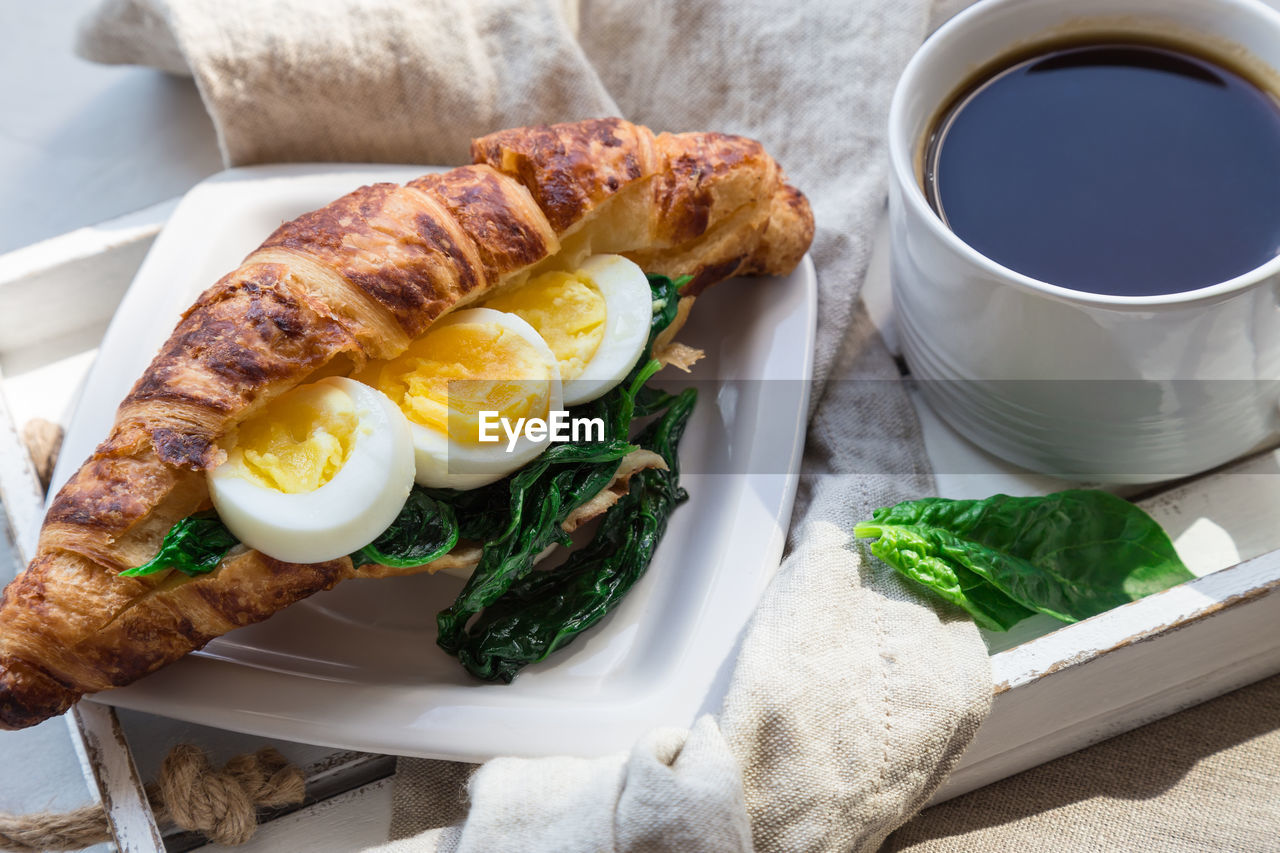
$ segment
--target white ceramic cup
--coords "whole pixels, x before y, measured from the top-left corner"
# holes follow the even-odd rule
[[[1277,437],[1280,424],[1280,256],[1243,276],[1192,291],[1160,296],[1114,296],[1075,291],[1017,273],[980,254],[947,229],[928,204],[921,183],[924,137],[960,85],[1001,55],[1074,34],[1116,37],[1153,34],[1248,69],[1256,80],[1280,80],[1280,13],[1254,0],[983,0],[950,20],[926,41],[907,67],[895,91],[889,119],[891,264],[895,309],[903,352],[927,400],[944,419],[981,447],[1024,467],[1069,478],[1105,482],[1150,482],[1188,475],[1219,465]]]

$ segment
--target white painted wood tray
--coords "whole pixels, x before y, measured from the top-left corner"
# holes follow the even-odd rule
[[[1072,626],[1029,619],[1007,635],[990,637],[996,701],[979,736],[935,801],[947,799],[1280,671],[1280,457],[1280,452],[1269,449],[1198,478],[1128,495],[1150,512],[1170,533],[1197,580]],[[166,204],[0,257],[0,403],[0,473],[0,497],[18,547],[15,565],[0,565],[0,582],[5,581],[34,541],[43,501],[14,429],[35,416],[64,422],[111,314],[173,204]],[[167,745],[192,737],[223,756],[256,748],[262,740],[133,713],[117,715],[105,706],[86,704],[67,720],[83,755],[86,774],[109,802],[122,851],[187,850],[199,845],[197,839],[172,834],[162,839],[142,798],[139,776],[152,777]],[[302,809],[273,820],[245,850],[351,850],[386,839],[392,759],[277,742],[290,759],[309,767],[311,802]],[[1064,484],[1007,466],[965,442],[923,406],[918,407],[943,497],[1044,493]],[[892,320],[887,287],[887,252],[877,252],[863,296],[892,345]]]
[[[995,698],[991,713],[955,771],[931,802],[941,802],[1278,672],[1280,664],[1280,476],[1280,450],[1268,449],[1186,481],[1130,489],[1124,493],[1163,525],[1196,580],[1068,626],[1042,615],[1025,620],[1005,634],[983,632],[992,653]],[[950,428],[913,393],[941,497],[978,499],[997,493],[1020,495],[1043,494],[1080,485],[1030,473],[982,451]],[[898,352],[889,283],[887,227],[882,223],[862,297],[891,350]]]

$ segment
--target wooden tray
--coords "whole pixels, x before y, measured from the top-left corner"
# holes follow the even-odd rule
[[[1068,626],[1042,615],[1024,621],[1005,634],[983,633],[992,655],[995,697],[991,713],[950,778],[930,802],[938,803],[1266,677],[1280,669],[1280,476],[1280,449],[1261,448],[1244,459],[1184,481],[1117,490],[1151,514],[1169,533],[1196,580]],[[1030,473],[990,455],[963,439],[913,392],[940,497],[981,498],[1000,492],[1018,495],[1042,494],[1082,485]],[[888,223],[882,221],[862,296],[891,350],[898,352],[889,283]]]
[[[990,637],[995,697],[992,713],[935,802],[945,800],[1280,671],[1280,462],[1280,451],[1266,450],[1193,479],[1129,494],[1169,531],[1197,580],[1071,626],[1029,619],[1008,635]],[[109,317],[170,210],[171,202],[0,257],[0,496],[15,545],[12,566],[0,565],[0,583],[24,563],[39,527],[44,502],[15,428],[35,416],[64,422]],[[104,706],[86,702],[67,718],[87,776],[110,805],[119,847],[126,851],[189,850],[200,840],[174,832],[162,837],[145,805],[139,779],[153,777],[165,747],[180,740],[196,740],[222,756],[256,749],[264,739],[197,727],[148,715],[115,713]],[[278,742],[288,758],[309,768],[309,803],[275,819],[244,849],[354,849],[385,840],[394,759]],[[990,457],[961,439],[920,404],[928,449],[938,471],[939,494],[954,497],[984,496],[997,491],[1028,494],[1055,490],[1062,482],[1027,474]],[[892,315],[883,231],[863,295],[870,311],[892,345]]]

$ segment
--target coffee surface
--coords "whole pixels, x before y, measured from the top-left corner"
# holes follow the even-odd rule
[[[931,204],[952,231],[976,250],[1007,267],[1044,282],[1093,293],[1138,296],[1183,292],[1225,281],[1265,263],[1280,252],[1280,102],[1247,79],[1210,61],[1179,51],[1140,44],[1097,44],[1060,49],[1016,63],[962,94],[942,115],[929,139],[925,165],[925,188]]]

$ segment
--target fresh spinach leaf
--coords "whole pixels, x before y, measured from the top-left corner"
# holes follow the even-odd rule
[[[375,563],[395,567],[412,567],[427,564],[449,552],[459,540],[459,529],[454,510],[448,503],[435,499],[423,487],[415,486],[400,513],[390,526],[372,542],[351,555],[354,566]]]
[[[239,541],[225,526],[214,512],[206,512],[187,517],[174,524],[163,539],[160,549],[154,558],[140,566],[120,572],[120,576],[131,577],[148,575],[170,569],[175,569],[189,576],[195,576],[209,572],[216,568],[225,556]]]
[[[854,533],[859,536],[880,536],[871,546],[872,553],[907,577],[933,590],[946,600],[967,610],[980,627],[1002,631],[1036,612],[1016,603],[968,567],[972,562],[964,552],[966,547],[992,563],[1005,557],[973,543],[965,543],[940,530],[921,531],[909,526],[873,527],[872,522],[857,526]]]
[[[1165,532],[1141,508],[1101,490],[1071,490],[1040,497],[995,496],[981,500],[922,499],[875,510],[871,520],[855,526],[855,537],[878,539],[871,547],[872,553],[910,578],[967,609],[982,626],[1002,631],[1033,612],[1042,612],[1068,622],[1084,619],[1192,578]]]
[[[695,389],[687,389],[678,397],[673,397],[666,413],[642,432],[636,443],[660,454],[667,462],[668,470],[648,469],[633,476],[630,490],[604,516],[593,540],[555,570],[529,573],[512,585],[508,592],[483,611],[457,651],[460,662],[473,674],[484,679],[510,682],[524,665],[541,660],[599,621],[615,607],[646,570],[665,531],[672,510],[688,496],[678,485],[678,445],[696,399]]]

